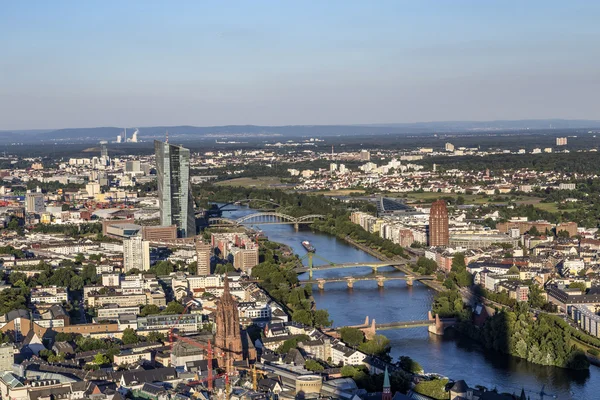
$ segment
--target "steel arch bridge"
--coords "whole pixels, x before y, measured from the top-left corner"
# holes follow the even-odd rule
[[[326,219],[324,215],[316,214],[307,215],[299,217],[295,217],[285,214],[274,212],[260,212],[247,215],[234,220],[233,219],[218,217],[220,218],[210,218],[208,222],[210,226],[236,226],[247,225],[278,224],[283,224],[294,225],[297,230],[300,224],[311,224],[318,220]]]

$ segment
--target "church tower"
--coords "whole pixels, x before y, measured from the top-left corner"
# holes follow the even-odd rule
[[[387,366],[386,367],[384,375],[383,390],[381,398],[383,400],[392,400],[391,388],[389,376]]]
[[[224,283],[224,292],[217,306],[215,318],[216,328],[215,344],[217,357],[220,366],[225,368],[228,372],[232,370],[233,361],[243,360],[243,349],[240,328],[239,313],[236,301],[230,293],[228,277],[225,274]]]

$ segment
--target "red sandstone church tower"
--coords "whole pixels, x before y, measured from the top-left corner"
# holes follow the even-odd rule
[[[433,202],[431,207],[429,221],[429,246],[449,246],[449,234],[448,211],[444,200],[438,200]]]
[[[233,361],[238,361],[243,359],[243,347],[240,329],[239,314],[237,303],[230,292],[228,279],[225,275],[224,286],[224,292],[217,306],[215,318],[216,328],[215,345],[220,367],[225,367],[227,371],[231,371],[232,367]]]

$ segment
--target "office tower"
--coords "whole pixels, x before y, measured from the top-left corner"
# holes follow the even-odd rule
[[[150,269],[150,255],[149,242],[142,239],[142,236],[135,236],[123,241],[124,261],[124,271],[128,272],[133,269],[137,269],[140,271],[146,271]]]
[[[206,243],[199,239],[196,243],[197,265],[197,274],[205,276],[210,275],[211,271],[211,260],[212,248],[210,244]]]
[[[176,225],[178,230],[178,236],[183,237],[194,236],[196,233],[196,229],[193,200],[190,183],[189,175],[190,151],[180,146],[170,144],[168,142],[154,141],[155,149],[157,172],[158,190],[160,213],[160,221],[162,226]]]
[[[36,192],[34,193],[26,193],[25,206],[26,212],[31,213],[39,213],[45,211],[44,201],[44,197],[43,193]]]
[[[448,211],[444,200],[438,200],[433,203],[430,211],[429,224],[429,246],[448,246],[449,242],[449,234]]]
[[[107,142],[105,141],[101,141],[100,143],[101,155],[99,155],[103,158],[107,159],[109,158],[108,155]]]

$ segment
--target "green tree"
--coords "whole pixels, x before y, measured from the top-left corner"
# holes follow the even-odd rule
[[[333,323],[332,322],[329,318],[329,314],[327,310],[318,309],[320,310],[314,310],[314,325],[318,327],[325,327],[329,326]]]
[[[183,305],[176,301],[170,301],[167,306],[162,312],[162,314],[171,315],[176,315],[180,314],[184,312],[185,308]]]
[[[390,349],[390,343],[389,339],[385,336],[380,334],[376,334],[372,339],[367,341],[363,343],[359,346],[359,350],[369,355],[376,355],[380,356],[384,355],[388,353]]]
[[[139,342],[139,338],[134,329],[130,328],[126,328],[123,332],[122,336],[122,340],[124,344],[135,344]]]
[[[323,371],[324,369],[324,367],[318,362],[314,360],[310,359],[307,359],[305,363],[305,368],[310,371],[316,372]]]
[[[352,347],[357,347],[364,342],[364,336],[363,332],[359,329],[351,327],[342,327],[340,331],[341,338],[343,342]]]
[[[422,366],[417,362],[412,359],[411,357],[405,356],[400,356],[399,359],[400,367],[405,371],[412,373],[421,373],[423,370]]]
[[[143,306],[140,312],[140,316],[145,317],[145,316],[159,314],[161,311],[159,307],[153,304],[150,304]]]
[[[164,343],[166,339],[165,335],[163,333],[155,331],[151,331],[146,336],[146,340],[149,342],[162,342]]]
[[[426,381],[424,380],[420,382],[412,389],[417,393],[436,399],[443,400],[447,400],[449,396],[445,389],[449,379],[433,379],[435,380]]]
[[[298,322],[308,326],[312,326],[313,322],[312,315],[310,311],[302,310],[296,310],[292,315],[292,319],[294,322]]]
[[[110,359],[104,354],[102,353],[97,353],[94,358],[94,364],[101,366],[107,365],[111,363]]]

